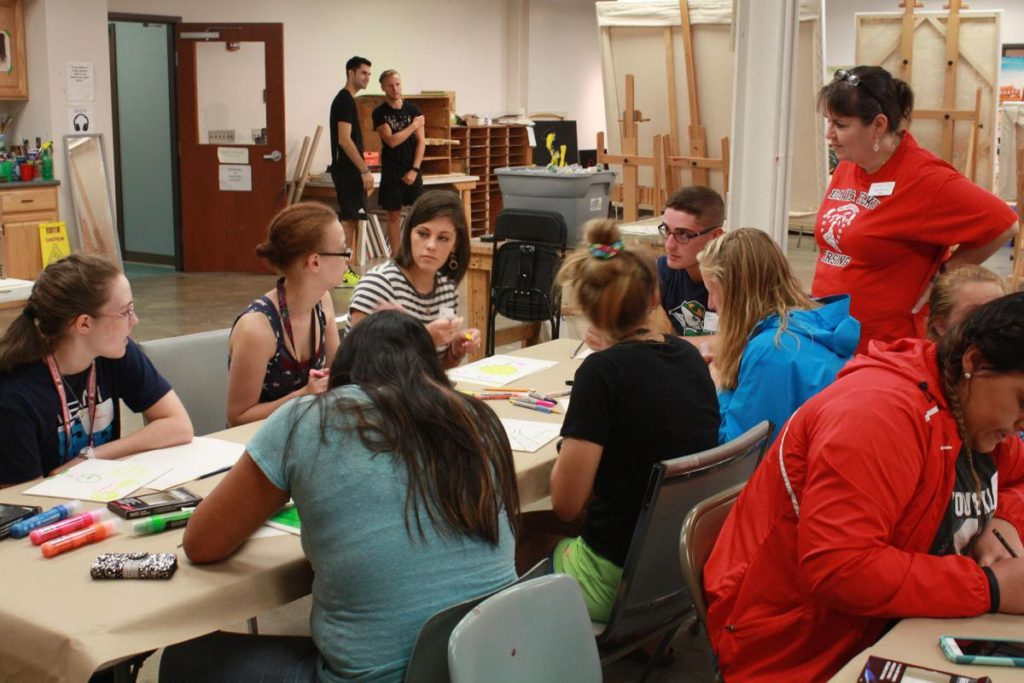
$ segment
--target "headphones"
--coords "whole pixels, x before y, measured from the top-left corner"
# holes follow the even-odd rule
[[[87,115],[83,113],[78,113],[73,118],[73,127],[76,132],[81,131],[86,133],[89,129],[89,119]],[[82,119],[82,123],[78,122],[80,117]]]

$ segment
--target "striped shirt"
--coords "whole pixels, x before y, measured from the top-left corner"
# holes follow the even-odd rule
[[[426,294],[420,294],[393,260],[389,260],[364,275],[356,286],[350,304],[350,310],[371,314],[383,303],[398,303],[407,312],[425,325],[439,318],[441,308],[446,307],[457,310],[458,297],[456,284],[445,275],[437,273],[433,290]],[[448,344],[437,348],[439,355],[447,352]],[[351,322],[347,320],[345,329],[346,335],[351,329]]]

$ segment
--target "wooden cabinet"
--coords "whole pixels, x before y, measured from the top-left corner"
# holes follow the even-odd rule
[[[416,94],[403,96],[403,100],[417,105],[425,117],[425,135],[427,144],[421,168],[422,175],[446,175],[452,173],[451,154],[452,141],[451,130],[451,118],[454,111],[454,92],[440,94]],[[386,101],[385,95],[362,95],[356,99],[364,148],[368,152],[380,152],[382,143],[372,123],[372,113],[375,108]]]
[[[28,87],[23,6],[22,0],[0,0],[0,100],[28,100]]]
[[[43,267],[38,226],[42,223],[59,220],[58,207],[58,187],[54,185],[41,187],[0,185],[0,260],[0,277],[34,280]]]
[[[479,176],[480,180],[470,196],[471,234],[475,236],[493,232],[495,219],[502,206],[502,197],[494,169],[512,166],[523,166],[532,164],[532,152],[529,144],[527,127],[523,125],[487,125],[489,126],[453,127],[450,133],[457,144],[452,147],[452,163],[456,173],[462,170],[471,175]]]

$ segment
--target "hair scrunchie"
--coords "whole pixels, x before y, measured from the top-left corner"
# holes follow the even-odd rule
[[[619,240],[611,244],[593,243],[589,245],[590,254],[595,257],[603,260],[607,260],[619,254],[623,247],[623,241]]]

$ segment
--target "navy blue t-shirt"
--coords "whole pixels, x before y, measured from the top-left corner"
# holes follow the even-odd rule
[[[685,269],[674,270],[668,267],[666,257],[662,256],[657,260],[657,270],[660,287],[661,303],[677,335],[686,336],[712,335],[717,333],[717,314],[708,308],[708,291],[703,283],[692,280]]]
[[[0,378],[0,484],[21,483],[46,474],[76,455],[89,442],[88,408],[86,398],[89,369],[73,375],[65,375],[65,389],[71,421],[71,447],[67,447],[60,400],[45,362],[40,360],[21,367]],[[96,358],[97,399],[93,437],[95,447],[120,437],[119,401],[123,400],[133,412],[144,412],[172,389],[136,344],[129,339],[125,356],[119,359]]]

